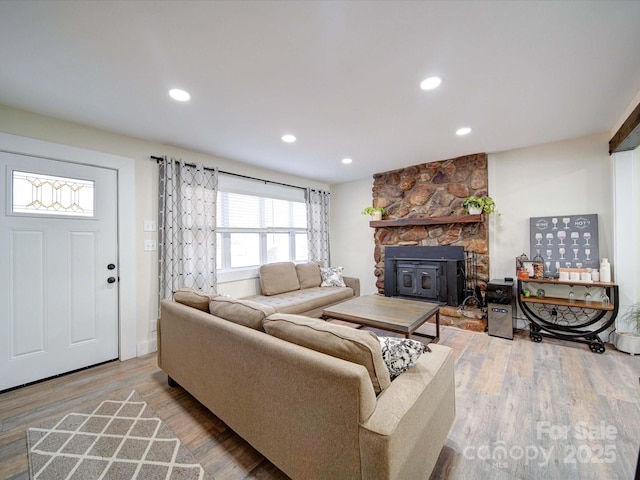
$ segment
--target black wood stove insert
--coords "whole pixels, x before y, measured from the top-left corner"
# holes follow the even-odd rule
[[[463,246],[386,246],[385,251],[384,296],[397,296],[424,300],[457,306],[464,300],[465,278],[465,251]]]

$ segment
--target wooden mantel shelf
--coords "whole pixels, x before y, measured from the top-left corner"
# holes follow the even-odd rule
[[[467,215],[450,216],[430,217],[412,217],[396,219],[374,221],[370,221],[370,227],[378,228],[391,227],[421,226],[463,223],[478,223],[484,221],[484,215],[480,214],[476,215]]]

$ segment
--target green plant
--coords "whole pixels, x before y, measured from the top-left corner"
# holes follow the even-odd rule
[[[640,303],[636,303],[631,306],[626,312],[621,319],[635,326],[635,333],[640,335]]]
[[[374,215],[375,212],[380,212],[381,215],[386,215],[386,210],[382,207],[374,207],[370,206],[363,209],[361,213],[364,215]]]
[[[482,213],[491,214],[496,212],[496,205],[493,199],[487,196],[483,197],[469,196],[464,200],[462,206],[468,214],[470,207],[475,207],[480,209]]]

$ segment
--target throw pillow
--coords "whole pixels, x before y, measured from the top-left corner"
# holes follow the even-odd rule
[[[266,333],[292,343],[344,360],[364,366],[368,372],[376,395],[389,386],[390,382],[389,372],[382,358],[380,344],[374,332],[356,329],[305,316],[288,314],[274,314],[264,320],[263,327]]]
[[[321,287],[345,287],[346,285],[343,280],[343,267],[321,267],[321,271],[322,281]]]
[[[209,312],[209,304],[211,300],[217,296],[217,294],[207,294],[184,287],[186,288],[181,288],[173,292],[174,301],[202,311]]]
[[[211,300],[209,310],[211,314],[229,321],[235,323],[264,332],[262,325],[264,318],[277,312],[273,307],[261,304],[257,302],[249,300],[237,299],[231,297],[219,296]]]
[[[393,337],[379,337],[382,351],[382,356],[389,370],[391,380],[393,380],[398,376],[416,364],[419,358],[422,353],[431,352],[428,346],[416,340]]]

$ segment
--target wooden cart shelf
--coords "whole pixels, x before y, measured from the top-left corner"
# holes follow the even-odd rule
[[[577,300],[571,301],[565,298],[549,297],[545,296],[544,298],[532,297],[527,297],[521,294],[521,301],[524,302],[535,303],[568,307],[574,307],[598,310],[613,311],[615,306],[610,303],[608,304],[604,304],[599,301],[595,301],[587,302],[583,300]]]
[[[567,280],[568,281],[563,281],[556,279],[551,279],[547,278],[541,279],[527,278],[529,279],[522,279],[523,282],[528,283],[535,283],[559,285],[575,286],[598,287],[612,287],[617,284],[610,282],[586,282]]]

